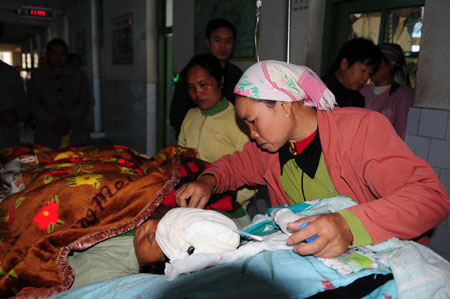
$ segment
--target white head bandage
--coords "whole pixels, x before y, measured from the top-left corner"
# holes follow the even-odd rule
[[[239,245],[240,237],[234,230],[238,229],[235,223],[229,218],[215,211],[192,208],[173,208],[159,221],[155,236],[157,242],[164,253],[171,261],[184,258],[191,254],[206,253],[219,253],[236,249]]]

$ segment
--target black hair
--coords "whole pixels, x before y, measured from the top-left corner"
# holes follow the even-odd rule
[[[224,27],[229,29],[232,31],[234,41],[236,38],[236,29],[234,25],[229,21],[223,18],[216,18],[211,20],[210,20],[207,25],[205,33],[205,37],[209,40],[213,32],[219,28]]]
[[[351,67],[355,62],[359,62],[367,65],[373,67],[373,74],[377,71],[380,65],[381,61],[382,54],[380,50],[371,40],[365,38],[359,37],[361,38],[355,38],[348,41],[343,45],[338,54],[334,62],[332,67],[332,71],[334,72],[339,69],[341,61],[345,58],[348,62],[348,66]]]
[[[274,107],[277,101],[271,100],[256,100],[259,102],[264,103],[267,107],[272,108]]]
[[[171,261],[170,260],[167,256],[164,255],[164,260],[157,262],[147,263],[139,267],[139,273],[143,273],[156,274],[160,275],[164,274],[165,264]]]
[[[62,46],[65,48],[66,53],[68,53],[68,47],[65,41],[59,38],[55,38],[55,39],[50,40],[47,44],[46,50],[48,55],[52,47],[57,45]]]
[[[192,68],[195,66],[199,66],[205,69],[209,74],[211,76],[217,81],[219,87],[221,84],[224,72],[221,66],[220,62],[214,55],[210,54],[198,54],[193,57],[188,64],[186,68],[186,73]]]

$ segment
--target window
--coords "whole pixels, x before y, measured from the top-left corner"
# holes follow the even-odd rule
[[[344,1],[340,0],[328,0],[326,8],[324,34],[322,64],[321,72],[325,73],[333,62],[337,53],[341,47],[346,41],[355,37],[364,37],[370,39],[376,44],[387,42],[388,43],[396,43],[401,46],[405,54],[408,66],[412,86],[415,87],[415,77],[420,49],[421,32],[424,10],[424,0],[379,0],[377,1],[365,0]]]
[[[10,65],[12,65],[12,53],[10,52],[0,52],[0,60],[1,60]]]
[[[376,43],[395,43],[400,45],[405,53],[412,86],[415,87],[415,77],[420,49],[420,43],[422,23],[424,10],[423,6],[417,7],[409,7],[397,9],[387,10],[383,13],[382,11],[354,13],[349,13],[349,21],[351,25],[350,33],[348,39],[359,37],[364,37],[370,39]]]

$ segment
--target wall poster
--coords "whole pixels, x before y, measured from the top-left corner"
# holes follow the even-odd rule
[[[133,17],[132,13],[112,19],[112,32],[112,64],[133,64],[133,32],[132,27],[133,21]]]

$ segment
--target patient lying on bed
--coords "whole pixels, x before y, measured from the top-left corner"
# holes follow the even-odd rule
[[[236,231],[237,227],[233,220],[216,211],[199,209],[183,208],[170,209],[161,205],[149,219],[136,229],[124,234],[104,241],[82,252],[75,252],[68,258],[68,262],[75,272],[74,282],[72,288],[115,277],[138,273],[146,273],[163,274],[166,262],[184,258],[195,253],[219,253],[235,249],[239,246],[240,238]]]

